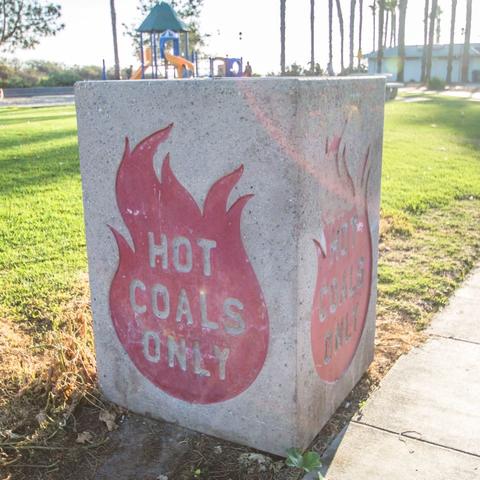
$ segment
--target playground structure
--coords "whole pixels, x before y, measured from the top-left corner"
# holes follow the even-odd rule
[[[199,77],[199,61],[197,53],[189,50],[189,33],[188,28],[168,3],[162,2],[153,7],[153,8],[137,30],[140,35],[140,65],[132,74],[130,79],[135,80],[149,78],[156,79],[169,77],[169,66],[174,66],[174,77],[181,79],[192,77]],[[225,57],[209,58],[208,76],[213,78],[221,76],[234,77],[239,77],[243,75],[243,58]],[[164,74],[160,74],[163,66]],[[183,54],[180,50],[183,46]]]

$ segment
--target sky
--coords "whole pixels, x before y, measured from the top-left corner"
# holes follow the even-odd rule
[[[238,56],[250,61],[255,72],[262,74],[279,71],[280,43],[279,0],[205,0],[200,19],[200,32],[210,35],[203,52],[212,56]],[[62,7],[65,29],[55,37],[43,39],[34,51],[15,51],[15,56],[23,60],[38,59],[57,61],[71,65],[101,65],[104,58],[108,67],[113,66],[113,47],[109,0],[56,0]],[[306,66],[310,58],[310,0],[287,0],[286,37],[286,61],[289,66],[294,62]],[[120,61],[122,67],[136,66],[140,63],[134,56],[130,40],[123,33],[122,23],[139,25],[143,19],[138,17],[136,9],[137,0],[116,0]],[[315,34],[316,61],[325,69],[328,61],[328,0],[316,0]],[[407,13],[406,44],[423,44],[423,0],[410,0]],[[372,15],[368,7],[374,0],[364,0],[363,52],[367,53],[372,50]],[[443,12],[441,19],[441,43],[449,43],[451,0],[438,0]],[[480,0],[473,0],[472,42],[480,42]],[[458,0],[456,42],[463,43],[462,28],[465,22],[465,0]],[[341,0],[345,25],[345,58],[348,59],[348,40],[350,9],[350,0]],[[334,69],[339,70],[339,38],[337,18],[334,10]]]

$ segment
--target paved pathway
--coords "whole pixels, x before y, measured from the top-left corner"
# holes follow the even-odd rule
[[[480,84],[471,84],[466,87],[456,87],[442,91],[437,91],[427,90],[426,87],[405,87],[398,90],[403,93],[438,96],[461,98],[471,101],[480,102]],[[411,102],[415,101],[415,98],[408,98],[396,97],[400,101]],[[428,100],[426,97],[418,97],[417,101]]]
[[[18,97],[5,98],[0,101],[0,107],[20,107],[18,106],[27,107],[52,106],[55,105],[68,105],[74,103],[74,95],[67,94],[65,95],[50,95]]]
[[[443,311],[435,317],[428,331],[430,338],[422,347],[414,349],[395,364],[360,413],[333,443],[327,452],[325,460],[327,480],[480,480],[480,268],[477,268],[465,283],[457,292]]]

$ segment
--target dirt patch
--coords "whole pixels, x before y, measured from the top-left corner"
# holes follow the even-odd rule
[[[74,298],[61,312],[62,322],[55,328],[45,331],[37,331],[27,326],[23,328],[8,319],[2,319],[0,330],[0,466],[10,472],[10,478],[44,478],[39,472],[44,473],[57,468],[68,448],[65,443],[70,439],[76,440],[76,413],[80,406],[89,404],[99,408],[105,408],[96,391],[95,360],[93,352],[93,338],[91,317],[89,311],[86,280],[84,275],[79,281],[78,290]]]

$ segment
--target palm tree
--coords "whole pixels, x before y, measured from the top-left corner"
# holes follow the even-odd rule
[[[115,0],[110,0],[111,17],[112,27],[113,40],[114,52],[114,76],[116,80],[120,80],[120,66],[118,49],[116,22]]]
[[[397,81],[404,82],[405,53],[405,36],[406,14],[408,4],[408,0],[400,0],[399,5],[399,21],[398,44],[398,49],[399,63],[398,70]]]
[[[333,0],[329,0],[328,4],[329,16],[329,58],[330,72],[332,68],[333,70],[333,39],[332,41],[333,33]]]
[[[383,47],[386,48],[387,46],[388,27],[389,25],[389,12],[390,12],[388,0],[383,0],[385,16],[384,21],[384,32]]]
[[[457,0],[452,0],[451,18],[450,33],[450,40],[448,56],[447,72],[446,81],[447,85],[452,83],[452,79],[453,57],[454,51],[455,29],[456,14],[457,4]]]
[[[349,60],[349,67],[350,73],[353,69],[354,55],[354,40],[355,20],[355,16],[356,0],[350,0],[350,22],[349,27],[350,27]]]
[[[363,0],[359,0],[359,34],[358,55],[358,68],[359,70],[361,65],[362,51],[362,40],[363,20]]]
[[[341,7],[340,0],[336,0],[337,13],[339,22],[340,33],[341,41],[341,69],[342,73],[343,73],[345,69],[344,64],[344,28],[343,17]]]
[[[421,79],[423,83],[425,80],[426,64],[427,53],[428,37],[428,28],[429,6],[429,0],[425,0],[424,15],[424,39],[422,56]]]
[[[469,73],[470,51],[471,23],[472,23],[472,0],[467,0],[467,5],[466,22],[465,33],[464,48],[462,62],[462,82],[469,82]]]
[[[286,70],[285,66],[285,39],[286,27],[285,23],[286,17],[286,0],[280,0],[280,25],[281,47],[280,61],[281,65],[281,74],[284,75]]]
[[[311,73],[313,74],[315,70],[315,53],[314,49],[315,39],[315,29],[314,31],[315,25],[315,14],[315,0],[310,0],[310,13],[311,47],[311,62],[310,60],[311,68]]]
[[[436,12],[437,12],[438,0],[432,0],[430,17],[429,34],[429,39],[428,43],[426,60],[425,79],[425,83],[429,82],[431,78],[432,60],[433,49],[435,28]]]
[[[368,7],[371,9],[373,18],[373,46],[372,51],[375,51],[376,47],[376,14],[377,4],[377,0],[374,0],[373,4]]]
[[[378,20],[378,39],[377,62],[377,73],[382,73],[383,51],[383,36],[384,22],[385,4],[385,0],[378,0],[379,11]]]
[[[398,5],[398,1],[396,0],[390,0],[389,4],[389,8],[391,13],[391,23],[390,42],[389,46],[392,47],[396,46],[396,41],[397,31],[396,27],[397,21],[397,16],[396,12]]]
[[[441,29],[441,16],[443,13],[443,11],[439,5],[438,5],[435,13],[436,29],[435,34],[436,40],[434,41],[438,44],[440,43]]]

